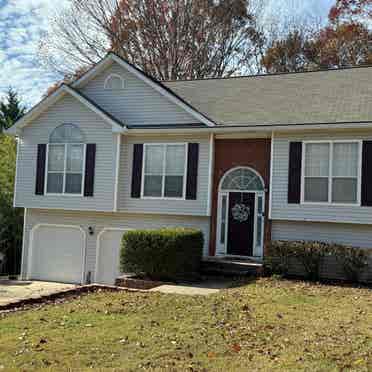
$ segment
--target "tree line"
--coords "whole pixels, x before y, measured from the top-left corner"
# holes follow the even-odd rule
[[[265,0],[90,0],[72,0],[70,7],[59,13],[51,24],[50,30],[41,41],[39,53],[40,60],[49,68],[64,75],[64,82],[74,80],[90,68],[109,51],[113,51],[155,78],[161,80],[191,79],[209,77],[226,77],[243,74],[294,72],[368,64],[372,63],[371,30],[372,0],[336,0],[330,11],[325,25],[320,25],[314,19],[304,22],[288,21],[285,28],[278,28],[275,21],[264,22]],[[57,84],[50,91],[56,90]]]

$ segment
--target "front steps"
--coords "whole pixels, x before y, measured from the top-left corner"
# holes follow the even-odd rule
[[[249,259],[237,259],[225,257],[204,257],[202,263],[202,274],[210,275],[233,276],[261,276],[263,273],[263,263]]]

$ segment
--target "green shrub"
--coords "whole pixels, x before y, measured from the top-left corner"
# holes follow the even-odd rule
[[[323,261],[324,257],[330,253],[329,244],[323,242],[311,241],[298,241],[292,243],[291,248],[293,256],[302,264],[305,271],[306,277],[310,280],[319,280],[320,271],[320,267]]]
[[[355,282],[359,281],[360,275],[363,271],[368,265],[368,259],[370,250],[335,244],[331,246],[332,255],[335,256],[336,260],[342,265],[344,273],[346,277],[349,281]]]
[[[198,230],[179,228],[171,229],[149,230],[132,230],[124,234],[122,241],[120,266],[122,272],[129,272],[150,277],[157,280],[175,280],[189,277],[194,274],[199,272],[201,263],[204,240],[202,232]]]
[[[286,276],[289,270],[291,253],[290,244],[284,241],[273,241],[269,244],[264,260],[265,273],[269,275],[277,275]]]
[[[368,264],[369,251],[358,248],[346,246],[339,244],[329,243],[314,241],[273,241],[268,248],[267,257],[265,257],[265,264],[266,272],[272,274],[287,275],[289,271],[291,258],[297,260],[303,267],[306,277],[311,280],[319,280],[320,268],[324,260],[325,256],[333,256],[339,262],[343,269],[346,278],[354,282],[358,281],[360,275],[363,270]]]

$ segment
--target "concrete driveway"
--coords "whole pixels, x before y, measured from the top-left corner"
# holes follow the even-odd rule
[[[77,285],[58,283],[49,282],[31,281],[22,281],[0,280],[0,307],[12,303],[32,298],[38,298],[42,296],[55,294],[66,290],[75,288]]]

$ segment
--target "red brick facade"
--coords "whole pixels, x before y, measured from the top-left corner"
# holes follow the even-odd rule
[[[257,171],[262,177],[265,183],[266,192],[265,195],[266,204],[265,209],[265,223],[264,246],[264,252],[267,244],[271,238],[271,225],[268,218],[269,200],[270,170],[270,163],[271,139],[221,139],[215,141],[215,148],[214,171],[212,197],[212,207],[210,245],[210,256],[215,255],[216,240],[217,220],[218,188],[221,179],[227,171],[235,167],[244,166],[250,167]]]

